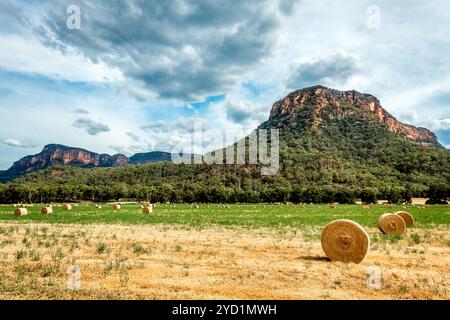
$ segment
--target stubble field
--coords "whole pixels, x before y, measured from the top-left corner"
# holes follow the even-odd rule
[[[129,204],[116,213],[107,204],[101,209],[80,205],[67,212],[55,205],[53,215],[41,215],[39,204],[28,208],[30,214],[19,217],[12,214],[14,207],[0,206],[0,299],[386,299],[450,299],[450,206],[393,206],[375,205],[367,208],[357,205],[338,205],[334,208],[324,205],[176,205],[158,205],[151,216],[141,215],[139,205]],[[320,232],[327,223],[338,218],[352,219],[364,226],[371,238],[370,250],[365,260],[360,264],[333,262],[326,259],[320,244]],[[382,213],[406,210],[412,213],[417,223],[402,236],[384,236],[376,228],[377,217]],[[374,269],[382,273],[377,287],[367,285]],[[75,290],[69,285],[74,278],[73,270],[80,270],[79,279],[80,288]]]

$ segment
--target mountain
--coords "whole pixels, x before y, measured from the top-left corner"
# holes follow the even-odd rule
[[[398,136],[415,142],[423,145],[441,147],[435,134],[426,128],[419,128],[406,124],[400,122],[382,108],[379,100],[375,97],[369,94],[360,93],[356,91],[340,91],[331,89],[321,86],[308,87],[291,93],[281,100],[276,102],[271,109],[269,120],[264,126],[269,127],[280,127],[287,131],[294,130],[298,127],[306,127],[312,131],[319,131],[326,128],[329,123],[337,123],[347,118],[358,116],[362,121],[369,122],[375,120],[384,125],[388,131]]]
[[[70,147],[58,144],[50,144],[45,146],[41,152],[35,155],[26,156],[14,163],[12,167],[0,174],[0,181],[5,181],[27,173],[59,164],[86,168],[99,167],[105,167],[122,166],[128,164],[128,157],[119,154],[117,155],[100,154],[79,148]]]
[[[18,177],[13,181],[20,183],[3,186],[12,189],[5,194],[17,197],[31,193],[21,189],[42,190],[63,186],[68,189],[62,194],[58,193],[56,200],[77,200],[81,193],[85,199],[97,199],[101,201],[129,197],[164,202],[168,201],[229,202],[287,201],[300,202],[345,202],[368,194],[374,197],[396,201],[412,196],[425,196],[434,189],[441,196],[449,193],[450,177],[450,151],[442,147],[433,133],[425,128],[419,128],[400,122],[382,108],[378,99],[372,95],[351,91],[339,91],[319,86],[294,91],[273,105],[267,121],[261,124],[258,129],[280,129],[279,170],[273,175],[261,176],[261,165],[210,165],[204,164],[190,165],[167,162],[151,163],[151,153],[134,155],[123,165],[108,168],[96,167],[89,171],[78,166],[56,165]],[[9,202],[22,200],[15,198],[3,200]],[[158,154],[163,159],[167,159],[168,154]]]
[[[153,163],[167,161],[172,161],[172,153],[157,151],[152,151],[154,152],[142,153],[138,153],[134,155],[129,158],[129,163],[132,164]]]
[[[136,154],[129,158],[121,154],[112,155],[106,154],[100,154],[76,147],[70,147],[58,144],[50,144],[45,146],[41,152],[35,155],[26,156],[14,163],[12,167],[5,171],[0,171],[0,182],[9,181],[21,175],[38,170],[46,168],[53,165],[65,165],[84,168],[103,167],[119,167],[144,163],[153,163],[167,161],[171,161],[171,153],[157,151],[153,152]]]

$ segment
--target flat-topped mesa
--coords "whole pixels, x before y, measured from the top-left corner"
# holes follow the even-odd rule
[[[59,144],[47,144],[40,153],[33,155],[26,156],[15,162],[12,167],[5,171],[0,171],[0,182],[5,182],[27,173],[46,168],[53,165],[65,165],[85,168],[104,167],[120,167],[144,163],[153,163],[171,161],[172,154],[167,152],[162,152],[156,151],[137,154],[129,158],[122,154],[117,154],[113,155],[96,153],[80,148],[67,146]]]
[[[324,110],[325,107],[333,106],[333,119],[342,119],[354,113],[351,107],[361,108],[370,112],[376,120],[385,125],[389,131],[397,135],[424,145],[435,146],[439,146],[438,140],[434,133],[427,129],[413,126],[399,122],[396,118],[383,109],[378,99],[370,94],[366,94],[355,91],[340,91],[320,86],[316,86],[298,90],[289,94],[283,99],[276,102],[271,109],[269,121],[276,118],[287,117],[294,128],[297,122],[296,120],[301,110],[310,109],[311,122],[313,129],[320,128],[323,119],[331,109]]]
[[[119,154],[117,155],[100,154],[79,148],[68,147],[63,145],[53,144],[45,145],[43,149],[38,155],[27,156],[14,163],[13,168],[20,172],[28,172],[47,167],[56,164],[60,164],[87,167],[103,167],[122,166],[128,164],[128,157]]]

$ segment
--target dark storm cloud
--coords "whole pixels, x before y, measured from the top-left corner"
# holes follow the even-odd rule
[[[90,119],[85,118],[81,118],[76,120],[73,124],[74,128],[84,129],[88,134],[93,135],[97,135],[97,134],[110,131],[110,129],[108,126]]]
[[[113,66],[120,68],[127,77],[136,80],[161,97],[189,101],[198,101],[204,96],[223,92],[237,83],[240,75],[254,66],[264,57],[270,54],[276,40],[274,31],[277,29],[280,17],[278,11],[291,8],[291,1],[275,1],[263,0],[245,1],[217,0],[129,1],[109,0],[91,1],[83,0],[77,2],[81,10],[81,30],[67,30],[66,25],[66,9],[73,1],[60,1],[56,7],[53,3],[45,23],[51,34],[46,34],[49,45],[53,35],[60,43],[74,47],[94,61],[102,60]]]
[[[226,111],[227,117],[228,120],[235,123],[240,124],[253,120],[259,122],[263,122],[267,115],[267,109],[263,108],[257,106],[248,101],[236,101],[230,100],[225,103],[224,107]]]
[[[290,74],[287,85],[289,89],[298,89],[314,85],[340,83],[347,81],[351,76],[358,72],[357,64],[354,58],[338,54],[294,65]]]
[[[251,118],[252,118],[253,112],[250,107],[249,105],[242,103],[239,104],[231,102],[228,102],[225,107],[227,114],[227,118],[231,121],[237,123],[242,123],[246,121]]]

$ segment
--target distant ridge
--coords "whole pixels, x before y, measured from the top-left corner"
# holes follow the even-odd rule
[[[156,151],[145,153],[138,153],[129,158],[121,154],[112,155],[106,154],[100,154],[77,147],[71,147],[59,144],[47,144],[39,154],[26,156],[14,163],[12,167],[5,171],[0,171],[0,182],[6,182],[24,174],[49,167],[53,165],[65,165],[84,168],[103,167],[120,167],[144,163],[154,163],[167,161],[171,161],[171,153]]]

